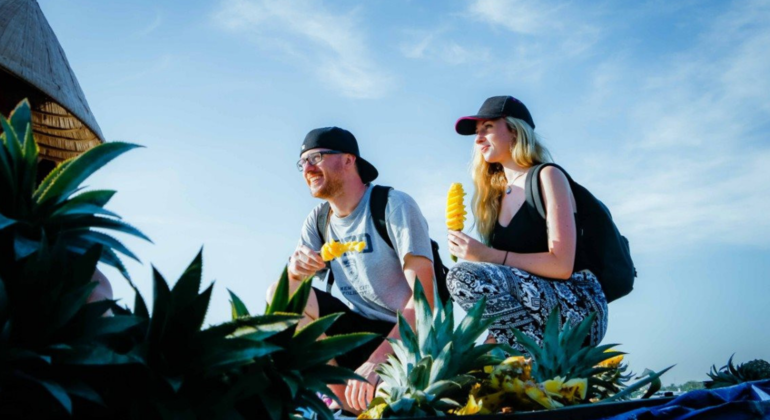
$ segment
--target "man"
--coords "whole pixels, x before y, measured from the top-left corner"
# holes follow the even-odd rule
[[[302,173],[312,195],[328,202],[330,208],[326,232],[319,233],[318,217],[325,203],[316,207],[305,220],[298,246],[290,259],[288,269],[292,291],[305,279],[328,267],[318,252],[326,241],[363,241],[367,245],[362,252],[350,252],[330,262],[330,266],[336,284],[347,302],[342,302],[328,293],[315,288],[311,291],[302,325],[331,313],[344,312],[343,316],[326,332],[331,335],[365,331],[378,333],[385,337],[398,338],[397,312],[401,312],[413,327],[415,318],[413,295],[415,280],[419,278],[431,306],[433,298],[433,257],[427,223],[414,200],[402,191],[390,190],[385,211],[386,225],[392,248],[378,234],[370,211],[371,183],[379,175],[374,166],[361,157],[356,139],[349,131],[335,127],[312,129],[303,142],[298,168]],[[393,351],[384,337],[335,360],[337,364],[351,368],[368,382],[351,381],[346,385],[330,386],[343,403],[343,409],[355,413],[363,411],[373,397],[379,379],[374,369]],[[267,294],[271,298],[275,286]]]

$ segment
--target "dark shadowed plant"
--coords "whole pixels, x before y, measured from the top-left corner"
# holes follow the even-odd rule
[[[114,158],[138,146],[122,143],[104,143],[61,165],[36,186],[37,147],[32,136],[29,105],[25,100],[6,118],[0,118],[2,129],[0,149],[0,418],[139,418],[143,419],[216,418],[288,418],[298,406],[314,407],[324,418],[332,417],[314,391],[327,392],[326,383],[339,383],[355,376],[348,370],[326,366],[326,361],[373,338],[362,334],[317,340],[337,316],[325,317],[300,330],[296,329],[310,290],[303,284],[300,293],[288,298],[288,279],[282,279],[282,286],[264,316],[249,316],[241,301],[233,294],[234,320],[218,325],[203,327],[214,284],[201,290],[202,256],[200,252],[173,286],[153,267],[153,300],[150,308],[137,291],[133,311],[117,306],[114,301],[86,302],[96,284],[92,280],[98,261],[117,268],[128,280],[129,276],[117,253],[136,259],[135,255],[107,232],[119,232],[147,238],[104,207],[115,191],[83,191],[80,183]],[[104,316],[110,309],[116,316]]]
[[[96,284],[91,281],[99,260],[126,272],[115,251],[136,258],[129,250],[105,231],[122,232],[145,238],[138,230],[120,221],[118,216],[103,208],[115,191],[82,191],[81,183],[106,163],[135,146],[123,143],[102,145],[64,163],[38,186],[37,175],[38,148],[33,139],[29,102],[23,100],[7,118],[0,116],[0,286],[0,417],[54,417],[73,414],[78,403],[97,406],[105,404],[99,392],[82,379],[80,373],[92,367],[131,362],[131,356],[115,354],[104,341],[109,337],[123,333],[141,323],[141,319],[128,314],[111,317],[101,316],[110,309],[117,309],[113,301],[86,303]]]
[[[332,420],[332,413],[318,395],[319,393],[338,400],[328,387],[328,384],[344,384],[350,379],[363,379],[348,369],[327,364],[331,359],[354,349],[373,339],[377,335],[366,333],[353,333],[326,337],[323,333],[343,314],[337,313],[318,318],[301,328],[295,325],[264,339],[270,343],[278,346],[282,349],[270,355],[272,363],[265,366],[264,373],[270,386],[259,393],[259,400],[268,410],[269,417],[274,420],[279,420],[291,415],[296,415],[296,408],[307,408],[318,414],[319,418]],[[284,269],[271,302],[267,305],[265,317],[303,314],[311,288],[310,279],[305,280],[290,297],[288,270]],[[231,292],[231,306],[234,321],[249,316],[248,310],[241,300]],[[261,333],[245,326],[237,331],[239,337],[258,339]]]

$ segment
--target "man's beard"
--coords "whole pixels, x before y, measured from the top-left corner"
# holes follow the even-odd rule
[[[311,195],[316,198],[325,199],[332,198],[336,196],[342,191],[343,183],[339,177],[333,176],[330,174],[325,176],[324,177],[324,182],[320,189],[313,191],[311,188]]]

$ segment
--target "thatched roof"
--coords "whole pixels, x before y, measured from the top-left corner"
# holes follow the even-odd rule
[[[29,98],[33,108],[33,124],[34,136],[40,147],[41,156],[58,162],[77,155],[103,142],[104,138],[63,50],[36,0],[0,0],[0,109],[5,115],[23,98]]]

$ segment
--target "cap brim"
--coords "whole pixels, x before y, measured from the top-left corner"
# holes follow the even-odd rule
[[[474,135],[476,132],[476,125],[477,121],[482,120],[493,120],[498,119],[504,117],[501,115],[475,115],[471,116],[463,117],[457,120],[455,127],[457,133],[461,135]]]
[[[367,184],[371,182],[378,177],[378,172],[376,168],[370,163],[364,159],[358,156],[357,162],[359,174],[363,183]]]

